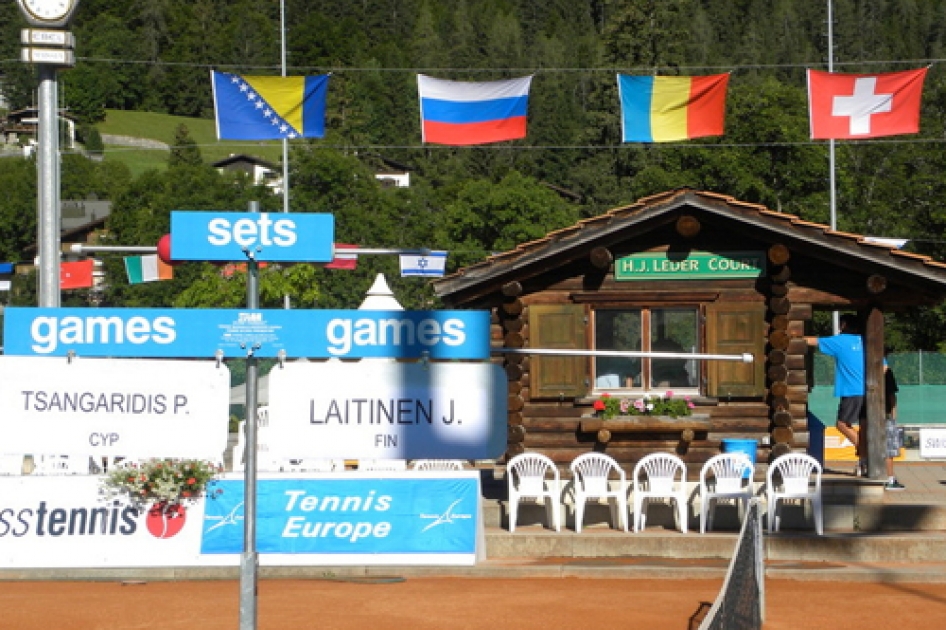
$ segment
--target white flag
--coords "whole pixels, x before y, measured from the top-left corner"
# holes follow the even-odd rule
[[[400,268],[402,277],[409,276],[427,276],[436,277],[443,276],[445,272],[447,251],[432,251],[426,255],[400,255]]]

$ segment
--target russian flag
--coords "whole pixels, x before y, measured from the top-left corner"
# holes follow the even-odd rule
[[[418,84],[423,142],[456,146],[482,144],[525,138],[526,134],[526,123],[528,99],[532,76],[514,79],[488,82],[459,82],[437,79],[418,74]]]
[[[673,77],[631,76],[617,74],[621,107],[622,135],[623,142],[670,142],[708,136],[717,136],[724,134],[725,106],[729,75],[725,74],[696,77]]]

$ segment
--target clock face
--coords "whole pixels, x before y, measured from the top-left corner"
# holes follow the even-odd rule
[[[39,20],[51,21],[60,20],[69,14],[77,0],[21,0],[22,7],[33,17]]]

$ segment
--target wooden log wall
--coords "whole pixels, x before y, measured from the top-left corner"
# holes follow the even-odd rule
[[[769,325],[766,359],[766,375],[768,394],[767,398],[771,422],[770,429],[771,458],[775,458],[790,451],[794,441],[793,416],[790,409],[787,358],[791,339],[788,329],[791,304],[787,283],[791,276],[789,264],[790,252],[787,247],[781,244],[774,244],[768,250],[769,290],[767,300]]]
[[[503,367],[507,376],[507,444],[506,459],[510,458],[525,451],[525,438],[527,430],[524,424],[524,413],[528,379],[528,356],[523,354],[505,354]],[[493,318],[499,329],[492,334],[500,338],[502,347],[513,348],[525,348],[527,331],[526,320],[527,312],[520,298],[522,287],[519,282],[510,282],[502,287],[503,300],[499,308],[495,309]]]
[[[747,438],[759,440],[757,463],[764,465],[771,457],[807,445],[807,345],[802,337],[805,321],[811,318],[811,305],[793,303],[790,298],[790,251],[782,245],[774,245],[767,252],[770,261],[766,296],[768,329],[765,361],[767,394],[759,400],[721,401],[697,407],[695,413],[709,415],[711,428],[707,431],[694,431],[691,440],[681,439],[681,434],[612,432],[607,441],[601,441],[597,432],[580,431],[581,418],[592,415],[592,400],[532,400],[530,396],[530,359],[527,355],[505,354],[502,359],[508,386],[507,459],[526,451],[541,451],[564,469],[578,455],[591,451],[605,452],[613,457],[628,471],[645,455],[656,451],[675,452],[687,463],[689,478],[696,478],[703,463],[720,452],[722,440],[729,438]],[[584,289],[580,279],[563,277],[560,283],[549,286],[539,295],[525,297],[518,282],[502,286],[502,301],[493,311],[492,343],[507,347],[529,347],[529,303],[565,303]],[[735,291],[733,299],[740,299],[738,286],[721,283],[722,291]],[[595,253],[602,263],[611,258],[606,250]]]
[[[807,430],[808,368],[808,347],[804,337],[805,322],[812,318],[811,304],[794,304],[790,298],[790,289],[788,283],[791,279],[790,252],[784,245],[776,244],[770,247],[767,253],[769,262],[769,289],[767,297],[769,326],[766,358],[767,398],[771,423],[769,461],[793,450],[807,445],[807,440],[801,440],[797,434]]]

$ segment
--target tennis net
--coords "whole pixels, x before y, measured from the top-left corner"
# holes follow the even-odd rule
[[[750,503],[723,586],[712,607],[699,626],[699,630],[760,630],[764,619],[764,559],[760,501],[754,498]]]

